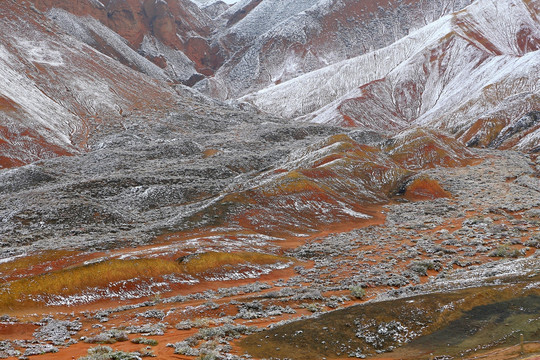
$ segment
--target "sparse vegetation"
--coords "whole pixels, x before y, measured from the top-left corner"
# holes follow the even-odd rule
[[[154,339],[151,339],[143,337],[137,337],[139,338],[132,339],[131,342],[135,344],[141,344],[145,345],[154,346],[158,345],[158,341]]]
[[[97,344],[113,344],[117,342],[123,342],[129,340],[127,332],[119,330],[113,329],[106,332],[85,339],[84,342],[88,343]]]
[[[244,325],[232,324],[227,324],[218,327],[204,328],[200,329],[198,333],[194,335],[194,338],[200,340],[213,340],[221,338],[238,338],[242,335],[246,334],[250,334],[256,331],[258,328]]]
[[[206,318],[197,318],[191,322],[191,326],[197,328],[202,328],[210,326],[211,322],[212,324],[212,319],[210,318],[208,318],[204,317]]]
[[[535,249],[540,249],[540,233],[535,233],[537,234],[532,235],[530,239],[524,242],[524,245],[528,247],[537,248]]]
[[[185,320],[176,324],[175,327],[178,330],[190,330],[193,326],[192,322],[189,320]]]
[[[103,333],[95,336],[84,339],[84,342],[94,344],[113,344],[117,342],[114,338],[108,335],[108,334]]]
[[[79,358],[79,360],[140,360],[141,358],[138,353],[131,353],[120,351],[114,351],[111,347],[105,346],[97,346],[99,347],[90,348],[88,351],[88,355],[84,357]]]
[[[166,315],[163,311],[159,310],[148,310],[143,313],[140,313],[136,315],[139,317],[143,317],[149,319],[157,319],[162,320]]]
[[[489,254],[490,257],[495,257],[512,258],[516,258],[520,256],[521,254],[519,250],[517,249],[512,249],[510,246],[506,245],[501,245]]]
[[[44,265],[51,262],[77,255],[79,253],[75,251],[65,250],[49,250],[38,254],[21,257],[9,262],[0,263],[0,274],[4,275],[8,275],[13,272],[23,269],[27,271],[32,267],[38,265]]]
[[[170,344],[167,346],[174,347],[174,353],[176,354],[188,356],[198,356],[200,351],[192,346],[195,346],[197,342],[194,344],[190,343],[187,341],[182,341],[174,344]]]
[[[206,253],[198,254],[184,258],[181,263],[183,271],[190,274],[200,274],[219,268],[244,264],[248,264],[267,265],[279,262],[287,262],[291,260],[290,258],[282,257],[264,253],[246,252],[235,253],[215,252],[208,252]]]
[[[86,289],[96,287],[104,287],[122,280],[135,279],[141,280],[154,278],[173,273],[185,273],[196,275],[220,268],[220,269],[245,264],[267,265],[279,262],[289,261],[291,259],[268,254],[244,252],[238,253],[227,253],[209,252],[192,256],[185,259],[181,263],[170,260],[158,259],[147,259],[125,260],[115,259],[92,264],[69,268],[53,272],[9,282],[0,287],[0,307],[13,307],[37,300],[38,296],[42,300],[55,295],[66,296],[82,292]]]
[[[143,348],[138,351],[138,352],[142,358],[147,357],[157,357],[154,352],[151,349]]]
[[[319,303],[305,303],[301,305],[301,307],[313,313],[320,312],[324,311],[324,305]]]
[[[361,299],[362,299],[366,296],[366,292],[365,289],[360,286],[351,286],[349,289],[351,294],[354,298]]]
[[[540,249],[540,240],[532,239],[530,239],[524,243],[525,246],[534,248],[539,249]]]
[[[201,355],[197,358],[200,360],[216,360],[218,358],[216,354],[214,353],[206,353]]]
[[[0,149],[0,189],[0,358],[19,358],[56,352],[42,357],[93,360],[131,360],[151,357],[210,360],[217,359],[382,357],[387,352],[395,356],[448,358],[454,356],[503,356],[501,347],[532,344],[538,336],[540,227],[538,79],[535,35],[540,22],[531,13],[530,0],[391,1],[376,7],[353,0],[347,2],[253,1],[239,13],[216,1],[207,8],[185,8],[190,2],[135,1],[122,11],[91,0],[94,15],[115,15],[110,29],[91,17],[80,18],[69,0],[61,10],[42,3],[39,9],[14,0],[4,2],[8,16],[0,21],[8,45],[0,48],[6,71],[0,70],[11,88],[0,96]],[[90,43],[160,81],[153,81],[86,50],[80,41]],[[154,31],[163,42],[139,33],[151,31],[152,14],[167,17]],[[313,51],[306,51],[296,35],[303,35]],[[170,63],[171,53],[191,57]],[[235,52],[239,41],[252,50]],[[78,38],[64,43],[67,30]],[[144,50],[145,61],[129,48]],[[60,82],[46,86],[56,73]],[[263,58],[276,60],[269,68]],[[492,39],[493,28],[503,27]],[[432,23],[446,12],[453,14]]]
[[[409,269],[417,273],[422,276],[426,276],[428,275],[427,271],[432,270],[439,271],[442,267],[440,263],[434,261],[427,260],[423,261],[414,261],[409,264]]]
[[[122,280],[133,279],[147,279],[181,271],[180,266],[174,261],[154,259],[121,260],[115,259],[98,263],[65,269],[54,272],[13,281],[3,285],[0,289],[0,306],[13,307],[36,300],[36,296],[45,297],[52,295],[71,295],[93,287],[106,286]]]

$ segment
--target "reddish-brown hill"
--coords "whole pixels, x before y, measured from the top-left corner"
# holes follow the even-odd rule
[[[48,11],[54,8],[64,10],[81,18],[90,17],[99,21],[126,40],[132,49],[144,53],[141,49],[145,37],[154,38],[161,44],[172,50],[178,50],[185,54],[194,64],[196,71],[206,75],[211,75],[221,62],[216,49],[212,49],[206,40],[213,30],[213,21],[196,5],[188,0],[168,1],[162,0],[158,1],[152,0],[139,1],[135,0],[88,0],[80,1],[58,0],[32,0],[40,11]],[[94,47],[104,53],[120,60],[127,64],[131,62],[122,57],[122,52],[110,45],[102,35],[93,33]],[[153,54],[144,54],[150,60],[164,69],[171,60],[168,55],[157,56]],[[142,69],[132,66],[138,70]]]
[[[293,3],[274,0],[243,0],[234,5],[217,19],[218,26],[225,26],[216,39],[229,59],[217,73],[215,77],[201,83],[200,88],[216,97],[225,98],[236,98],[273,84],[278,84],[314,70],[322,68],[331,64],[363,54],[388,45],[402,38],[410,32],[434,21],[444,15],[470,4],[471,0],[444,0],[430,1],[408,0],[404,1],[386,0],[361,1],[355,0],[342,0],[322,1],[298,0]]]
[[[30,3],[21,4],[12,0],[4,2],[0,10],[0,67],[0,167],[9,167],[59,155],[73,154],[85,149],[87,141],[97,127],[124,122],[128,114],[153,112],[159,109],[166,111],[174,102],[175,92],[166,85],[122,65],[69,36],[65,35],[44,16],[33,10]]]
[[[302,119],[320,123],[359,127],[376,131],[395,132],[416,125],[448,131],[469,145],[502,147],[537,151],[539,146],[538,125],[538,78],[540,42],[539,1],[509,0],[501,1],[479,0],[463,10],[441,19],[382,49],[335,64],[244,97],[262,110],[285,116],[306,116]]]

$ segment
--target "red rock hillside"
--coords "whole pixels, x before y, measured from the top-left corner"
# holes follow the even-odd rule
[[[400,39],[409,33],[453,11],[457,11],[470,4],[471,0],[441,0],[431,1],[409,0],[404,1],[388,0],[372,0],[368,1],[350,0],[317,1],[307,0],[299,0],[292,2],[276,0],[243,0],[234,5],[216,19],[218,26],[223,27],[215,41],[220,44],[229,59],[214,77],[202,82],[198,86],[213,96],[223,98],[236,98],[272,84],[277,84],[346,59],[360,55],[388,45]]]
[[[128,114],[153,112],[159,109],[166,111],[174,102],[175,93],[165,85],[140,73],[127,68],[71,37],[66,36],[45,17],[31,10],[32,5],[28,3],[21,4],[12,0],[4,1],[0,11],[0,106],[0,167],[12,167],[44,158],[77,153],[85,149],[88,138],[97,127],[123,122]]]
[[[76,17],[69,19],[61,18],[59,24],[71,34],[79,38],[80,32],[74,31],[74,27],[83,28],[87,36],[80,39],[88,43],[100,51],[138,70],[147,73],[144,66],[135,62],[129,58],[141,54],[165,71],[170,79],[185,81],[196,73],[211,75],[221,62],[216,49],[212,49],[206,40],[213,29],[213,21],[189,0],[170,1],[140,0],[86,0],[82,1],[56,0],[33,0],[37,8],[54,18],[55,10],[61,9]],[[128,52],[110,38],[117,35],[123,38],[134,52]],[[184,75],[185,71],[179,74],[172,67],[178,67],[178,62],[182,63],[183,67],[190,67],[192,72]],[[92,24],[92,20],[97,20],[112,32],[96,30]]]

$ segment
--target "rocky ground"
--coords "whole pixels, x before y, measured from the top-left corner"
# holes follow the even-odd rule
[[[294,149],[339,132],[338,128],[309,125],[285,125],[284,120],[229,107],[209,100],[203,107],[199,99],[192,99],[184,94],[175,113],[154,114],[160,121],[148,121],[148,117],[130,113],[129,125],[118,128],[102,128],[91,140],[91,151],[83,156],[61,158],[37,162],[29,166],[3,171],[0,175],[0,227],[2,256],[15,256],[38,250],[66,248],[93,251],[117,247],[121,238],[122,244],[139,245],[146,244],[165,230],[184,230],[181,215],[196,211],[230,187],[241,186],[245,180],[282,159]]]
[[[364,226],[341,227],[338,231],[291,238],[269,239],[274,249],[280,248],[294,263],[254,274],[258,281],[240,276],[211,276],[193,285],[185,284],[140,300],[102,301],[37,309],[4,309],[0,332],[5,339],[1,342],[0,357],[23,357],[45,353],[37,359],[80,357],[89,351],[88,359],[113,358],[113,352],[125,359],[156,355],[160,358],[246,358],[249,353],[256,357],[305,358],[295,353],[279,353],[284,344],[267,338],[278,334],[294,347],[294,339],[282,331],[281,325],[304,318],[302,322],[292,323],[297,338],[308,329],[323,329],[326,314],[331,317],[335,309],[354,314],[371,313],[351,306],[368,300],[367,307],[397,306],[419,295],[436,302],[428,313],[434,316],[439,308],[447,317],[424,319],[433,326],[412,326],[411,319],[398,319],[388,325],[387,341],[374,338],[383,316],[362,315],[354,326],[356,333],[350,336],[353,342],[363,341],[361,346],[321,347],[327,339],[314,337],[309,345],[332,358],[373,356],[396,348],[435,331],[475,306],[486,306],[502,300],[513,301],[529,296],[531,312],[526,317],[531,327],[526,331],[527,341],[538,340],[539,323],[534,308],[538,303],[540,228],[540,163],[538,157],[510,151],[479,151],[475,154],[484,160],[474,165],[454,168],[435,168],[421,172],[437,180],[452,197],[425,201],[396,200],[383,207],[384,219],[378,224],[366,219]],[[494,347],[509,333],[502,333],[499,338],[483,344],[470,344],[464,351],[481,346]],[[267,339],[264,356],[253,347],[253,337]],[[11,171],[32,171],[39,165]],[[39,248],[40,240],[24,246]],[[403,335],[406,328],[415,330],[408,337]],[[123,253],[134,253],[145,248],[134,248]],[[240,344],[236,339],[253,334]],[[4,247],[5,253],[21,251]],[[308,127],[309,131],[320,132],[317,127]],[[224,188],[216,178],[216,189]],[[106,183],[98,191],[108,191]],[[46,173],[55,167],[49,164]],[[468,305],[462,299],[472,299]],[[138,178],[145,177],[134,171]],[[79,172],[89,168],[81,166]]]
[[[50,11],[51,1],[8,2],[0,9],[5,46],[0,46],[0,358],[38,359],[138,359],[151,356],[165,359],[510,357],[522,337],[522,352],[535,357],[540,353],[540,162],[534,132],[537,131],[537,11],[530,1],[476,2],[468,9],[434,23],[431,22],[470,1],[417,1],[417,5],[387,2],[397,12],[357,7],[355,1],[322,1],[309,12],[310,0],[283,7],[284,2],[247,0],[227,10],[217,21],[223,29],[245,27],[247,43],[241,37],[221,39],[237,61],[229,60],[212,79],[239,84],[201,81],[199,86],[222,100],[271,84],[278,97],[265,97],[267,107],[212,99],[178,83],[155,81],[120,65],[60,31],[41,11]],[[182,42],[175,36],[177,24],[170,23],[182,9],[167,9],[167,1],[145,2],[142,19],[139,1],[90,2],[74,13],[95,15],[124,33],[122,18],[137,16],[134,23],[169,47],[204,54],[178,74],[172,67],[162,71],[150,59],[166,67],[168,61],[160,55],[167,48],[138,37],[131,48],[118,36],[88,17],[83,20],[54,9],[49,16],[67,30],[78,29],[76,33],[118,59],[158,78],[167,79],[165,71],[193,84],[201,79],[194,70],[210,77],[223,60],[202,37],[210,38],[211,20],[187,1],[173,3],[194,9],[190,19],[206,19]],[[334,34],[341,34],[347,49],[361,49],[346,39],[372,38],[375,49],[410,34],[396,45],[349,60],[298,80],[278,83],[341,59],[359,55],[326,49],[339,57],[296,67],[305,54],[279,50],[301,31],[307,38],[335,44]],[[304,115],[352,91],[351,114],[324,112],[345,121],[307,123],[307,118],[286,119],[265,112],[292,117],[299,105]],[[343,25],[310,34],[297,24],[307,21],[317,28],[337,15],[349,14]],[[381,14],[370,22],[375,29],[353,35],[359,20]],[[277,32],[268,38],[251,30],[273,28]],[[472,149],[470,147],[494,147],[522,152]],[[263,64],[293,64],[272,69]],[[429,26],[418,32],[413,29],[425,23]]]

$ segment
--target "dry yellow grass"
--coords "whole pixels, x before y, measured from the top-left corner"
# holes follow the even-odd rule
[[[214,270],[222,267],[239,265],[244,264],[253,264],[264,265],[273,264],[279,262],[287,262],[291,259],[284,257],[262,253],[248,252],[235,253],[213,252],[209,252],[207,253],[198,254],[189,258],[181,264],[183,268],[184,272],[191,274],[199,274]]]
[[[22,257],[12,261],[0,264],[0,274],[5,275],[15,271],[20,270],[27,269],[33,266],[40,265],[45,263],[50,262],[77,255],[79,253],[75,251],[65,250],[49,250],[39,254]]]
[[[0,310],[23,306],[32,304],[37,296],[44,297],[55,295],[67,296],[79,293],[87,289],[97,287],[105,287],[109,284],[130,279],[149,279],[175,273],[187,273],[195,275],[207,272],[217,268],[250,263],[265,265],[287,260],[287,258],[258,253],[216,253],[197,254],[185,262],[181,263],[172,260],[156,259],[147,259],[125,260],[114,259],[98,263],[68,268],[53,272],[8,282],[0,286]]]
[[[122,260],[115,259],[109,261],[66,269],[41,275],[13,281],[6,284],[0,288],[0,309],[17,305],[24,305],[32,301],[32,297],[36,296],[59,295],[71,295],[88,288],[104,286],[118,281],[136,278],[145,279],[181,271],[179,264],[173,261],[156,259]]]

